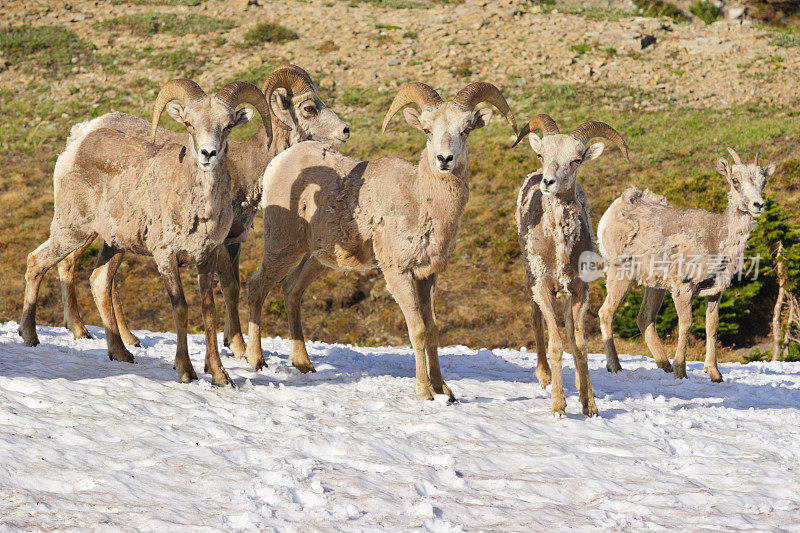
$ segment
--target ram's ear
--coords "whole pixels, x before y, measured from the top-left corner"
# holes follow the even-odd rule
[[[284,87],[279,87],[274,90],[272,100],[270,104],[271,111],[285,124],[294,124],[295,120],[293,119],[291,111],[292,107],[292,103],[287,91]]]
[[[530,133],[528,136],[529,143],[532,148],[537,154],[541,154],[542,144],[542,139],[535,133]]]
[[[727,178],[729,177],[731,172],[731,168],[729,163],[727,159],[723,157],[717,158],[716,166],[716,170],[723,176]]]
[[[407,123],[413,127],[419,130],[424,130],[419,119],[421,113],[416,109],[411,107],[407,107],[403,109],[403,114]]]
[[[776,162],[772,162],[766,166],[763,170],[763,174],[765,178],[765,180],[769,178],[775,173],[776,169]]]
[[[604,144],[600,142],[590,145],[584,152],[582,158],[584,162],[596,159],[603,153],[604,149]]]
[[[233,126],[239,126],[245,124],[251,120],[254,115],[254,110],[249,107],[243,107],[235,112]]]
[[[493,110],[489,108],[485,108],[479,110],[475,112],[475,116],[471,128],[472,130],[479,129],[487,125],[490,121],[493,114]]]
[[[165,109],[171,118],[177,122],[182,123],[186,122],[184,116],[184,108],[182,104],[177,101],[174,101],[167,103]]]

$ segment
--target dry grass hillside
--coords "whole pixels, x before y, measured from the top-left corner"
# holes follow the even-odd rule
[[[424,81],[448,96],[470,81],[487,79],[502,88],[520,122],[539,112],[550,112],[566,129],[590,119],[608,121],[627,137],[635,161],[629,166],[614,148],[582,170],[581,181],[591,200],[595,221],[615,197],[631,184],[650,187],[680,206],[696,205],[723,210],[726,186],[712,164],[730,145],[749,157],[761,149],[762,159],[779,161],[777,176],[767,187],[798,221],[800,114],[800,35],[794,26],[769,26],[753,20],[676,23],[672,18],[642,17],[637,8],[521,1],[329,0],[270,1],[132,0],[49,2],[5,2],[0,5],[0,220],[0,321],[19,320],[26,254],[46,238],[52,214],[52,169],[72,125],[115,109],[147,117],[159,87],[173,77],[192,77],[208,90],[238,78],[260,83],[274,66],[292,60],[310,71],[329,105],[352,124],[353,138],[342,151],[360,157],[391,155],[416,159],[424,139],[398,119],[384,137],[379,135],[380,122],[397,87],[408,80]],[[511,151],[508,127],[497,122],[471,136],[472,191],[451,267],[442,280],[438,311],[444,343],[494,347],[529,345],[528,309],[513,218],[515,198],[523,176],[536,169],[536,161],[527,145]],[[407,343],[402,317],[377,274],[332,274],[312,286],[304,304],[309,338],[352,343]],[[137,328],[171,330],[171,309],[151,260],[129,256],[120,271],[125,278],[123,297],[130,323]],[[62,316],[56,275],[49,274],[41,292],[40,324],[59,324]],[[78,294],[88,323],[99,323],[87,285],[96,245],[82,260]],[[272,294],[264,330],[273,336],[287,333],[280,294]],[[255,270],[261,249],[259,224],[244,248],[243,279]],[[188,269],[185,276],[193,326],[201,325],[194,278]],[[600,288],[594,286],[592,310],[599,308]],[[254,124],[236,136],[251,134]]]

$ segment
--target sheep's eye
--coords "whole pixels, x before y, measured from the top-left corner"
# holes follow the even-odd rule
[[[466,128],[466,129],[462,131],[462,135],[466,136],[467,135],[471,132],[471,130],[470,128]]]
[[[186,121],[184,123],[185,127],[190,128],[188,127],[192,127],[191,126],[190,122]]]
[[[432,132],[428,129],[423,129],[423,132],[427,135],[428,135]]]
[[[571,162],[571,165],[576,166],[580,164],[582,160],[580,159],[576,159]]]
[[[736,178],[732,178],[731,180],[732,184],[737,185],[739,184],[739,180]]]
[[[315,110],[314,106],[309,105],[304,107],[304,111],[307,113],[311,113],[315,112]]]

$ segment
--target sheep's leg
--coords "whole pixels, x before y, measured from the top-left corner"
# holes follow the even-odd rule
[[[656,325],[656,320],[658,312],[662,304],[667,289],[651,287],[645,287],[645,292],[637,318],[637,324],[642,334],[649,349],[655,360],[658,367],[668,373],[673,371],[672,367],[665,349],[658,336]]]
[[[126,348],[120,335],[114,309],[112,292],[113,288],[113,279],[123,257],[122,251],[104,243],[97,257],[94,269],[90,277],[90,284],[93,296],[104,326],[109,359],[122,362],[133,363],[135,358]]]
[[[690,331],[692,320],[692,311],[691,302],[692,292],[683,286],[671,292],[679,319],[679,331],[677,345],[673,365],[673,369],[675,377],[681,379],[687,378],[685,357],[688,341],[688,336]]]
[[[275,255],[269,253],[270,245],[265,242],[265,252],[260,266],[248,281],[249,325],[248,329],[249,341],[246,352],[246,359],[253,369],[257,371],[266,366],[261,347],[261,338],[260,325],[261,313],[264,301],[272,288],[300,263],[304,254],[293,254],[285,250]]]
[[[302,298],[308,286],[324,272],[327,268],[309,255],[306,255],[301,262],[285,279],[283,283],[284,301],[289,325],[290,335],[292,342],[290,359],[294,367],[304,373],[316,371],[308,356],[302,327],[301,312]]]
[[[62,233],[54,234],[27,256],[27,265],[25,277],[25,288],[22,315],[18,332],[23,339],[26,346],[35,346],[39,344],[38,336],[36,332],[36,308],[40,284],[46,272],[69,254],[85,245],[88,240],[94,238],[94,234],[88,236],[71,233],[67,234]]]
[[[421,400],[432,400],[436,392],[431,382],[425,351],[426,344],[426,330],[420,304],[412,275],[408,273],[401,272],[391,268],[384,268],[383,272],[387,288],[400,307],[405,318],[411,343],[415,353],[415,392]]]
[[[218,248],[217,257],[217,271],[226,308],[223,341],[224,346],[229,347],[235,357],[241,358],[245,357],[246,345],[243,338],[239,313],[239,301],[241,286],[239,275],[239,263],[241,243],[235,243],[228,245],[222,245]]]
[[[212,385],[219,386],[232,386],[233,382],[221,362],[217,342],[217,323],[212,284],[215,264],[216,254],[211,254],[211,258],[207,261],[198,265],[198,282],[201,298],[201,305],[206,345],[206,352],[204,372],[212,374]]]
[[[604,343],[606,358],[606,367],[609,372],[617,372],[622,370],[616,349],[613,337],[613,321],[616,313],[619,307],[624,300],[631,284],[632,280],[618,275],[614,269],[608,271],[607,280],[607,295],[605,300],[598,313],[600,321],[601,332]]]
[[[535,373],[541,387],[544,389],[551,383],[551,371],[548,362],[544,334],[544,325],[541,311],[535,301],[531,300],[531,320],[537,352],[537,367]]]
[[[217,265],[216,269],[219,276],[220,284],[225,303],[225,323],[223,339],[224,345],[229,347],[233,355],[238,358],[245,358],[246,347],[242,334],[238,307],[240,290],[238,263],[238,243],[236,243],[236,252],[231,252],[231,247],[220,245],[217,250]],[[235,264],[233,259],[235,256]]]
[[[127,345],[139,347],[141,346],[139,339],[130,331],[124,314],[119,291],[120,281],[118,273],[114,278],[112,294],[114,315],[116,320],[120,335],[124,343]]]
[[[167,254],[163,256],[154,257],[172,305],[175,324],[177,341],[174,367],[181,383],[187,383],[198,379],[189,357],[187,336],[188,322],[188,307],[184,294],[177,259],[174,254]]]
[[[60,283],[64,313],[64,326],[72,332],[75,339],[82,338],[93,338],[86,328],[81,316],[80,309],[77,300],[75,285],[75,270],[77,261],[82,254],[89,248],[94,239],[90,239],[83,246],[67,255],[63,260],[58,263],[58,274]]]
[[[578,389],[583,414],[589,416],[598,416],[598,411],[595,401],[593,388],[590,377],[588,366],[588,347],[585,336],[585,319],[588,308],[588,290],[582,295],[572,295],[570,309],[566,311],[572,326],[570,340],[572,348],[576,371],[576,385]]]
[[[435,393],[449,396],[450,401],[454,401],[455,397],[452,391],[445,382],[442,375],[438,357],[438,346],[439,342],[438,327],[435,314],[435,300],[437,280],[437,275],[433,274],[423,279],[414,279],[415,286],[425,328],[425,340],[426,360],[430,381]]]
[[[547,353],[550,361],[552,378],[551,399],[551,410],[553,415],[565,415],[566,402],[563,388],[562,369],[563,343],[556,313],[557,302],[552,291],[543,287],[538,289],[537,302],[547,327],[548,339]]]
[[[721,293],[715,295],[706,297],[706,356],[704,366],[704,370],[710,377],[712,382],[721,382],[724,381],[717,365],[716,350],[716,340],[719,321],[719,306],[721,298]]]

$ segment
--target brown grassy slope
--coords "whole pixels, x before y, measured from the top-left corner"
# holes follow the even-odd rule
[[[354,137],[342,151],[357,156],[395,155],[415,160],[425,140],[397,118],[386,136],[378,136],[379,123],[395,91],[382,85],[387,78],[371,79],[368,66],[334,88],[324,69],[302,59],[304,49],[314,45],[315,39],[303,36],[290,44],[265,46],[256,50],[240,45],[247,17],[225,12],[241,26],[214,34],[181,38],[172,36],[136,37],[90,25],[82,35],[101,46],[61,68],[58,79],[51,79],[39,60],[15,60],[0,77],[0,156],[5,163],[0,183],[0,271],[5,282],[0,289],[0,320],[17,320],[20,312],[25,255],[46,238],[52,213],[52,168],[71,125],[115,109],[146,116],[160,83],[178,75],[197,76],[208,88],[241,77],[259,83],[273,65],[292,56],[322,80],[326,101],[353,124]],[[420,74],[419,79],[450,90],[475,79],[490,79],[505,89],[520,122],[537,112],[548,111],[567,129],[589,119],[606,120],[627,136],[635,161],[628,166],[613,148],[582,170],[580,179],[589,194],[596,223],[606,206],[629,184],[648,186],[664,194],[677,205],[699,205],[719,210],[724,209],[724,180],[713,172],[713,163],[729,144],[749,157],[762,148],[762,158],[780,161],[778,175],[768,187],[798,220],[797,183],[800,166],[797,150],[800,130],[795,99],[764,103],[756,96],[749,103],[719,108],[689,108],[673,95],[680,91],[658,89],[666,80],[636,81],[653,86],[649,90],[622,87],[624,80],[587,78],[583,83],[547,77],[544,65],[536,82],[501,73],[478,53],[468,72]],[[516,194],[523,176],[536,168],[535,158],[527,145],[509,151],[510,130],[498,121],[471,135],[471,198],[465,214],[451,268],[442,278],[437,314],[442,325],[442,343],[477,346],[517,346],[529,343],[528,308],[513,219]],[[379,274],[333,273],[310,287],[305,306],[306,327],[309,338],[350,343],[407,343],[402,315],[386,292]],[[169,304],[150,259],[128,257],[121,270],[126,279],[123,297],[132,327],[165,330],[173,329]],[[786,62],[773,59],[775,49],[766,47],[749,66],[724,65],[741,75],[751,73],[755,84],[779,84],[787,74]],[[39,324],[60,324],[60,300],[54,274],[49,276],[42,289]],[[87,289],[91,255],[82,260],[78,293],[89,323],[100,323]],[[287,335],[279,294],[272,294],[264,330],[272,335]],[[245,280],[258,265],[261,232],[259,222],[245,247],[242,276]],[[193,327],[201,326],[193,274],[188,268],[184,274]],[[362,52],[378,54],[403,44],[400,36]],[[676,65],[710,61],[690,54],[673,58]],[[664,66],[646,57],[624,58],[656,70]],[[590,24],[585,19],[552,18],[554,24]],[[443,47],[470,52],[443,35]],[[347,52],[326,48],[326,54],[350,61]],[[422,56],[420,64],[397,72],[399,76],[429,65]],[[393,16],[393,11],[375,10],[376,21]],[[594,286],[592,310],[599,308],[599,288]],[[593,49],[581,57],[609,54]],[[219,57],[229,54],[238,58],[233,64]],[[336,65],[337,58],[325,58],[325,66]],[[199,54],[197,49],[212,49],[218,54]],[[681,83],[677,70],[669,84]],[[403,10],[403,16],[415,17],[415,10]],[[238,137],[254,131],[252,125]]]

